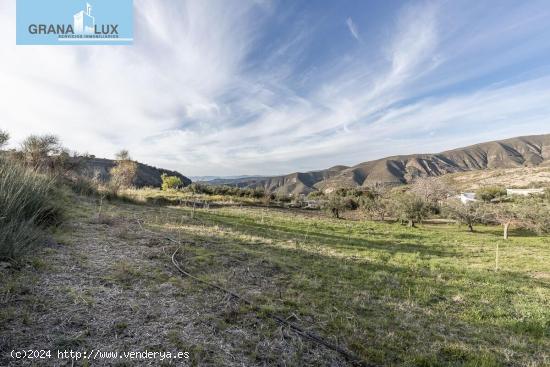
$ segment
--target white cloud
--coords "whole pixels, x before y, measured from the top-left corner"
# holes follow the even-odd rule
[[[29,134],[51,132],[59,135],[68,147],[102,156],[112,156],[120,148],[128,148],[136,159],[155,165],[179,170],[186,175],[276,174],[295,170],[318,169],[338,164],[353,164],[387,155],[438,150],[484,140],[522,134],[548,132],[550,109],[550,80],[545,72],[498,84],[479,86],[430,95],[432,91],[498,70],[506,65],[504,60],[484,54],[477,58],[473,51],[498,46],[493,52],[505,53],[506,44],[499,38],[531,39],[549,18],[541,16],[518,36],[516,24],[522,24],[517,12],[526,16],[534,11],[530,4],[479,22],[476,14],[463,14],[450,3],[421,2],[401,8],[380,44],[385,48],[371,50],[364,41],[349,54],[300,67],[315,33],[304,25],[277,34],[276,42],[266,45],[261,37],[266,19],[277,14],[275,3],[252,2],[229,8],[223,1],[159,1],[136,0],[136,44],[132,47],[14,47],[14,2],[0,3],[0,127],[10,131],[17,142]],[[346,24],[356,40],[362,39],[353,20],[348,18]],[[477,29],[480,39],[467,32],[469,28]],[[492,26],[485,32],[479,32],[484,22]],[[535,46],[525,47],[522,54],[527,55]]]
[[[358,30],[357,26],[353,21],[351,17],[348,17],[346,20],[346,24],[351,34],[355,39],[359,41],[360,39]]]

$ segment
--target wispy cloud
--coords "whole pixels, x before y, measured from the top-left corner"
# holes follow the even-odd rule
[[[418,2],[396,10],[388,9],[391,21],[360,32],[350,16],[346,21],[350,34],[361,43],[345,50],[345,42],[326,43],[347,15],[335,14],[334,29],[315,22],[299,9],[284,13],[272,2],[248,2],[232,8],[221,1],[136,1],[136,44],[132,47],[15,47],[14,2],[0,2],[0,126],[12,133],[15,143],[30,133],[58,133],[69,147],[101,156],[111,156],[122,147],[128,148],[137,159],[192,175],[219,174],[273,174],[323,168],[337,164],[353,164],[387,155],[438,150],[489,139],[524,134],[549,132],[550,61],[546,39],[550,32],[550,10],[535,1],[487,12],[488,5],[459,6],[452,3]],[[367,36],[377,34],[376,43]]]
[[[351,34],[355,39],[359,41],[360,39],[358,30],[357,26],[353,21],[351,17],[348,17],[346,20],[346,24]]]

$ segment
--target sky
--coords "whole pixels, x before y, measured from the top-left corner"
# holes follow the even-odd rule
[[[348,1],[190,0],[134,0],[134,46],[15,46],[15,0],[0,0],[0,128],[12,134],[11,147],[15,147],[29,134],[55,133],[69,149],[111,159],[119,149],[128,149],[134,159],[154,166],[177,170],[188,176],[215,175],[272,175],[328,168],[335,165],[353,165],[369,160],[399,154],[436,152],[481,142],[523,135],[550,133],[550,7],[548,1],[468,1]]]

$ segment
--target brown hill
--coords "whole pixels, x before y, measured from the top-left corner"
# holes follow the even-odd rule
[[[306,194],[313,191],[322,190],[327,190],[338,187],[365,187],[372,184],[407,184],[417,177],[438,176],[450,173],[463,172],[477,170],[543,166],[550,166],[550,134],[545,135],[527,136],[478,144],[435,154],[419,154],[395,156],[362,163],[352,167],[338,166],[325,170],[302,173],[294,173],[284,176],[260,178],[256,177],[252,180],[240,179],[223,183],[245,187],[264,188],[272,192],[277,192],[287,195]]]
[[[176,176],[180,178],[185,186],[191,184],[191,180],[178,172],[158,168],[143,164],[138,162],[137,176],[134,182],[137,187],[160,187],[162,183],[161,176],[164,173],[170,176]],[[114,167],[116,162],[112,160],[100,158],[93,158],[85,161],[80,173],[89,177],[98,176],[101,180],[106,181],[110,179],[110,170]]]

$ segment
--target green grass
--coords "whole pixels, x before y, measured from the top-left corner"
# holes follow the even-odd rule
[[[119,193],[119,197],[135,203],[143,203],[157,205],[179,205],[182,203],[187,203],[196,202],[198,207],[205,204],[222,203],[226,205],[230,204],[241,205],[259,205],[262,200],[245,197],[233,196],[201,194],[177,190],[170,190],[162,191],[158,189],[150,188],[142,188],[138,189],[133,188],[123,190]]]
[[[393,224],[375,222],[334,220],[318,214],[257,208],[233,208],[197,210],[192,219],[190,208],[144,209],[141,214],[150,228],[160,231],[173,231],[176,236],[197,243],[185,247],[184,266],[194,274],[246,294],[253,294],[255,301],[265,309],[286,317],[292,315],[307,327],[353,351],[366,361],[386,365],[435,366],[454,366],[547,365],[550,356],[550,237],[536,237],[528,232],[514,231],[509,241],[501,240],[501,229],[497,227],[478,227],[475,234],[453,225],[427,225],[412,229]],[[234,269],[245,265],[262,280],[262,286],[230,281]],[[500,250],[499,271],[495,271],[496,243]]]

